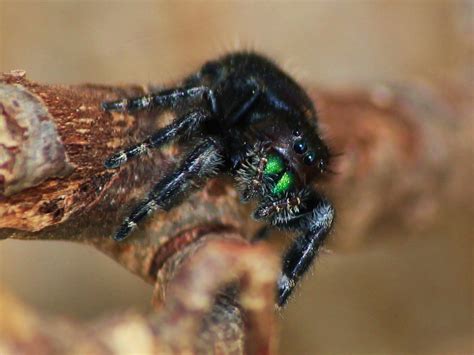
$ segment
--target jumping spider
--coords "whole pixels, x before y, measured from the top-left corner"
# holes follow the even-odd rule
[[[185,79],[180,86],[140,97],[129,98],[103,103],[102,108],[107,111],[129,112],[138,110],[167,109],[174,111],[178,116],[173,122],[142,142],[118,152],[107,159],[104,164],[106,168],[117,168],[132,158],[146,153],[149,149],[158,148],[174,140],[191,140],[193,147],[177,168],[159,181],[148,195],[123,222],[113,238],[118,241],[125,239],[142,219],[157,209],[168,211],[189,194],[193,187],[218,174],[227,173],[234,177],[243,203],[255,198],[260,202],[252,217],[263,220],[276,227],[302,233],[295,240],[284,256],[281,275],[278,282],[277,305],[283,306],[301,277],[307,271],[330,230],[334,215],[334,209],[328,200],[311,188],[311,183],[327,172],[330,158],[329,150],[318,133],[316,113],[311,101],[303,89],[292,79],[268,59],[254,53],[232,53],[217,60],[205,63],[199,71]]]

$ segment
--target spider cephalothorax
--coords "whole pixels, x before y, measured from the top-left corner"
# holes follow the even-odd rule
[[[197,185],[211,176],[227,173],[234,177],[243,202],[255,199],[258,205],[253,215],[255,219],[264,220],[273,226],[300,233],[284,256],[282,271],[278,284],[277,302],[281,306],[285,304],[297,282],[310,266],[331,228],[334,212],[330,202],[311,187],[327,169],[330,158],[329,151],[319,134],[315,110],[306,93],[286,74],[268,59],[253,53],[233,53],[215,61],[208,62],[196,73],[185,79],[180,86],[140,97],[102,103],[105,111],[130,111],[155,108],[174,110],[178,115],[177,119],[142,142],[117,153],[106,160],[106,168],[117,168],[130,158],[141,155],[153,148],[158,148],[171,141],[192,137],[196,143],[193,149],[181,162],[177,168],[159,181],[144,201],[137,206],[125,220],[114,237],[117,241],[126,238],[143,218],[156,209],[168,210],[178,203]]]

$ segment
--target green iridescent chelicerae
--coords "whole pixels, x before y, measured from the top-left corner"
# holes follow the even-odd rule
[[[271,154],[273,155],[268,155],[267,161],[264,172],[264,174],[278,174],[282,172],[285,168],[285,166],[283,160],[280,156]]]
[[[265,175],[270,175],[272,174],[277,175],[283,172],[279,179],[275,185],[272,189],[272,195],[279,195],[283,194],[289,190],[294,184],[295,178],[292,172],[285,171],[285,165],[281,157],[277,155],[268,155],[267,161],[264,172]]]

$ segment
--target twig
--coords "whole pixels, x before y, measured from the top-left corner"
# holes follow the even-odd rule
[[[237,236],[214,234],[207,237],[201,248],[182,266],[176,267],[174,280],[168,284],[169,300],[159,313],[146,316],[131,312],[118,315],[90,326],[85,326],[62,319],[53,319],[34,313],[4,291],[0,292],[0,349],[3,354],[32,353],[39,354],[125,354],[129,353],[152,354],[214,353],[237,354],[275,354],[274,288],[279,260],[265,246],[249,246]],[[218,293],[223,287],[237,282],[240,286],[240,295]],[[215,270],[210,274],[209,269]],[[236,301],[240,299],[240,306]]]

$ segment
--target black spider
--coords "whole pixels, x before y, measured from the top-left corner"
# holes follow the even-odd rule
[[[142,142],[112,155],[105,162],[106,168],[117,168],[129,159],[146,153],[148,149],[157,148],[176,139],[194,141],[193,148],[176,169],[158,182],[145,200],[140,203],[124,221],[114,237],[118,242],[127,237],[141,220],[156,209],[168,210],[181,201],[196,185],[217,174],[228,173],[235,177],[242,201],[256,199],[260,202],[254,213],[254,219],[268,221],[271,225],[300,233],[284,256],[281,276],[278,283],[278,305],[283,306],[300,278],[308,269],[331,228],[335,211],[328,200],[311,188],[310,184],[327,171],[330,155],[327,147],[318,134],[316,115],[312,102],[302,88],[271,61],[255,53],[233,53],[214,61],[209,61],[196,73],[185,79],[181,86],[144,96],[102,103],[103,110],[126,112],[156,108],[173,110],[177,115],[177,119]]]

